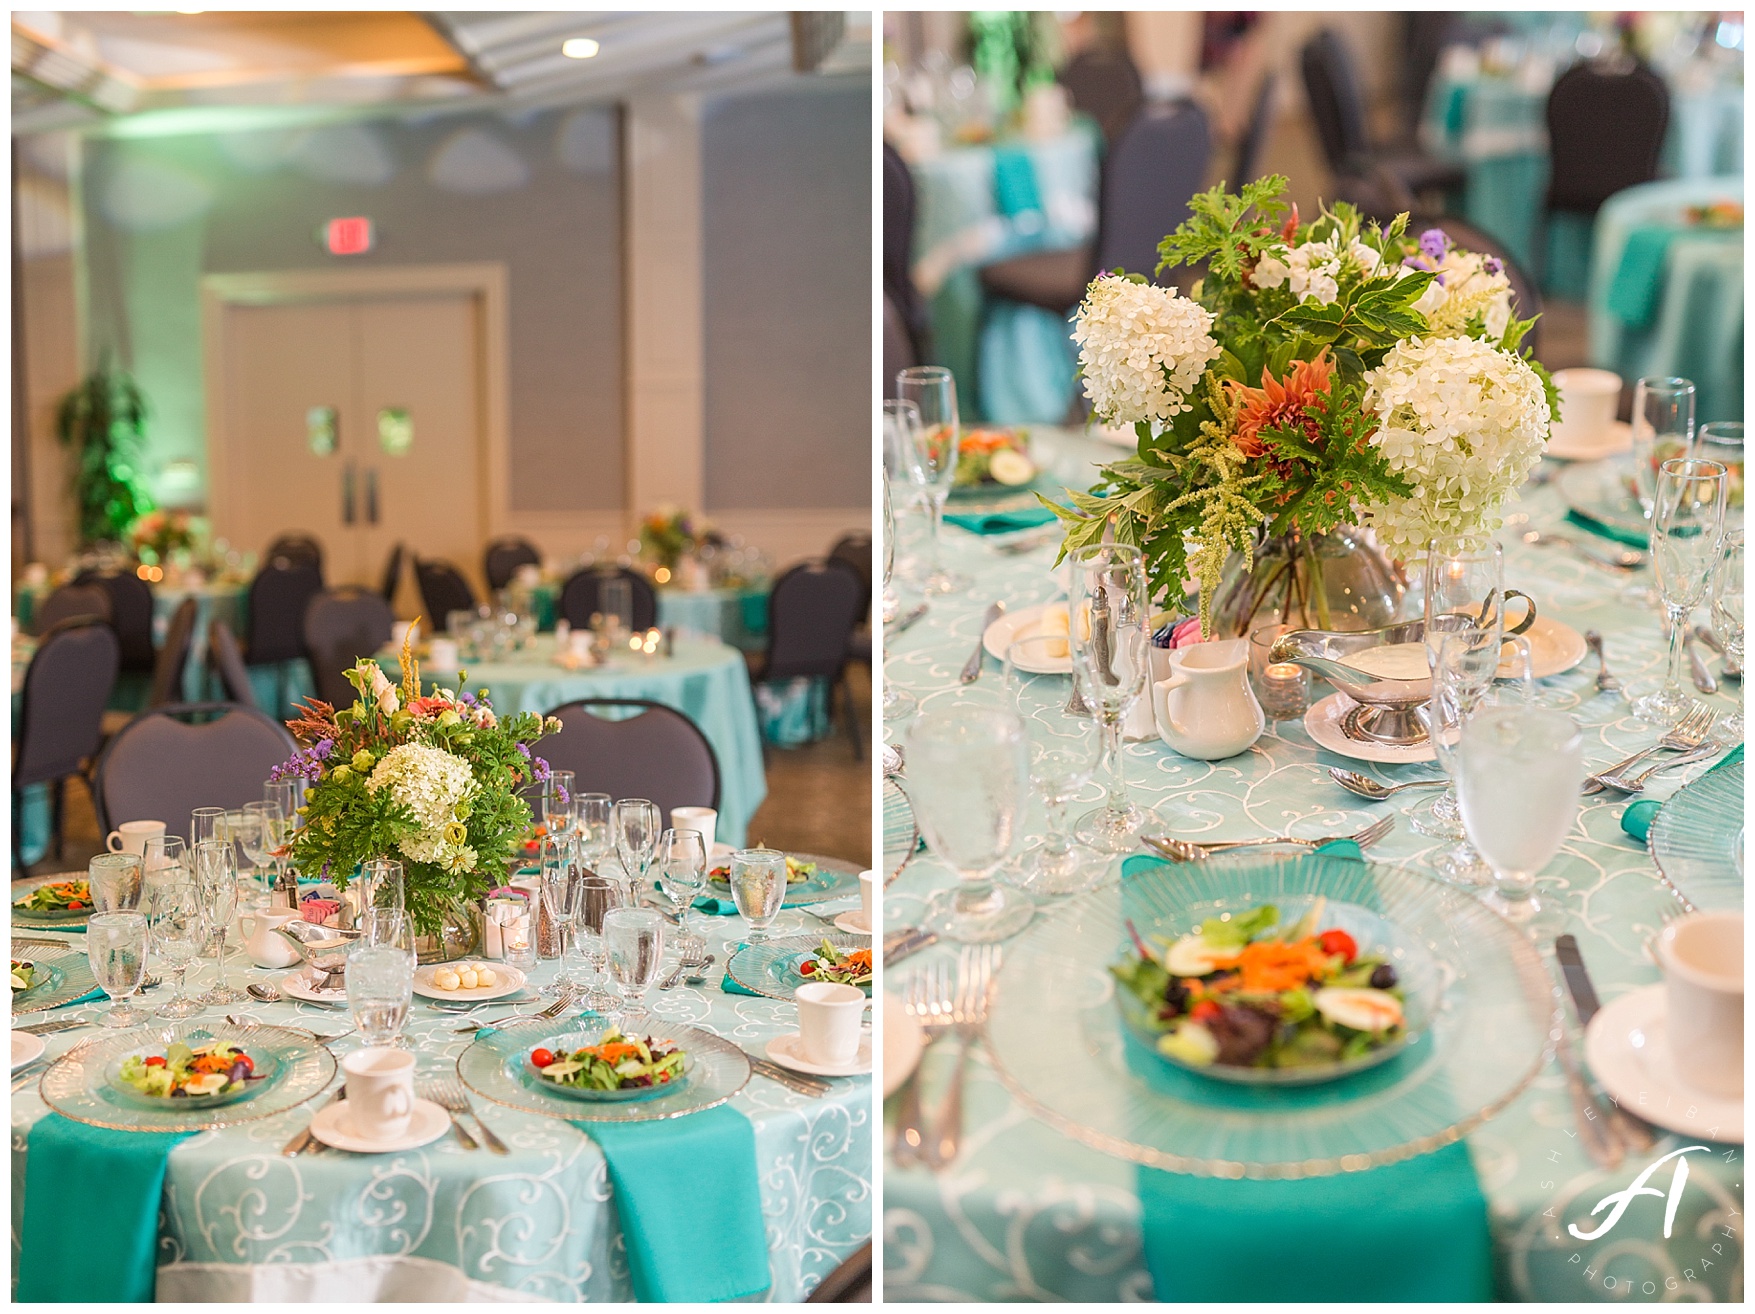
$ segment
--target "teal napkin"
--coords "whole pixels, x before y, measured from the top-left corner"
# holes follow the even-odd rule
[[[103,989],[94,987],[93,989],[78,997],[55,1006],[55,1008],[66,1008],[93,1002],[101,1002],[107,997]]]
[[[1606,309],[1629,328],[1644,329],[1653,322],[1661,294],[1668,251],[1678,231],[1674,225],[1647,225],[1633,229],[1628,235],[1605,301]]]
[[[1041,213],[1043,208],[1034,166],[1028,150],[1014,146],[1000,146],[994,151],[994,196],[996,206],[1000,213],[1011,218],[1027,212]]]
[[[695,900],[691,906],[696,911],[715,916],[725,916],[735,914],[737,910],[734,900],[729,898],[719,898],[712,896],[701,896]]]
[[[762,1204],[758,1188],[754,1130],[748,1118],[726,1104],[684,1117],[628,1124],[582,1121],[573,1124],[597,1142],[607,1161],[636,1299],[641,1301],[694,1302],[739,1300],[759,1295],[771,1286]]]
[[[1057,519],[1053,512],[1039,504],[1003,512],[959,514],[946,513],[943,518],[945,522],[979,535],[991,535],[1038,527]]]
[[[1398,1165],[1301,1181],[1252,1181],[1194,1177],[1147,1168],[1137,1169],[1145,1257],[1158,1301],[1484,1301],[1492,1298],[1492,1251],[1487,1206],[1465,1144],[1459,1143]],[[1313,851],[1327,858],[1363,858],[1358,845],[1348,839]],[[1165,864],[1160,859],[1138,854],[1123,863],[1124,878]]]
[[[722,980],[721,987],[722,992],[738,995],[753,997],[757,997],[757,992],[747,989],[737,982],[727,971]]]
[[[1603,537],[1637,548],[1644,549],[1649,547],[1649,537],[1647,533],[1624,529],[1593,518],[1575,510],[1568,510],[1566,517],[1568,523]]]
[[[160,1206],[168,1155],[175,1145],[194,1133],[127,1132],[91,1126],[50,1112],[29,1131],[17,1299],[21,1302],[149,1302],[154,1299]]]
[[[1629,804],[1623,811],[1619,822],[1623,831],[1642,845],[1646,843],[1649,830],[1663,804],[1656,800],[1642,799]],[[1702,775],[1707,775],[1724,767],[1742,761],[1744,749],[1743,745],[1739,745]]]

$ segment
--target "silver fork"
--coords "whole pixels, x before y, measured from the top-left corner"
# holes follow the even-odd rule
[[[1716,755],[1724,750],[1725,745],[1714,739],[1708,738],[1698,748],[1671,758],[1665,759],[1643,769],[1631,776],[1622,773],[1606,774],[1597,778],[1604,784],[1628,794],[1634,794],[1642,791],[1646,781],[1654,774],[1701,761]]]
[[[903,997],[902,1010],[916,1020],[928,1037],[950,1025],[953,1000],[948,964],[940,960],[911,975]],[[902,1104],[898,1111],[897,1130],[892,1156],[897,1167],[908,1167],[923,1160],[925,1144],[924,1115],[920,1092],[921,1076],[918,1068],[903,1093]]]
[[[457,1139],[466,1150],[473,1151],[480,1148],[476,1141],[468,1132],[458,1117],[458,1112],[447,1103],[443,1091],[443,1080],[435,1077],[421,1078],[417,1088],[420,1097],[445,1109]]]
[[[1687,714],[1668,732],[1653,745],[1594,775],[1587,778],[1587,783],[1611,784],[1609,778],[1617,776],[1639,762],[1661,750],[1688,752],[1698,748],[1705,740],[1716,715],[1703,704],[1696,701]]]
[[[950,1019],[963,1043],[949,1089],[936,1121],[937,1133],[926,1142],[926,1160],[933,1171],[940,1171],[954,1162],[959,1151],[963,1125],[963,1094],[970,1055],[985,1025],[995,972],[999,966],[1001,951],[998,945],[965,946],[960,955],[957,991]]]
[[[521,1021],[550,1020],[557,1017],[575,1002],[577,992],[571,987],[563,985],[563,992],[557,1000],[543,1009],[533,1014],[513,1015]],[[483,1029],[486,1024],[475,1022],[470,1022],[461,1027],[452,1029],[456,1032],[465,1032]]]
[[[456,1076],[435,1079],[428,1083],[428,1089],[434,1092],[433,1099],[455,1117],[459,1114],[466,1114],[473,1119],[490,1151],[500,1155],[510,1155],[510,1150],[473,1107],[464,1088]]]
[[[1285,836],[1239,841],[1219,841],[1204,843],[1154,836],[1141,836],[1142,841],[1163,856],[1177,862],[1201,861],[1213,855],[1239,848],[1284,844],[1298,845],[1313,848],[1342,840],[1351,840],[1364,849],[1392,830],[1395,818],[1392,814],[1381,817],[1352,834],[1311,838]]]

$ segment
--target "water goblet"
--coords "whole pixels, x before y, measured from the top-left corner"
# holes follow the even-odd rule
[[[706,885],[707,856],[703,837],[699,831],[667,829],[661,837],[657,854],[660,890],[678,917],[677,949],[679,960],[698,960],[705,951],[705,937],[691,929],[690,917],[694,900],[699,897]]]
[[[644,890],[646,879],[662,829],[659,808],[651,800],[635,798],[616,801],[612,810],[611,827],[615,848],[632,896],[637,899]]]
[[[657,974],[663,951],[665,919],[651,908],[619,907],[605,912],[602,931],[609,970],[622,994],[622,1027],[630,1036],[649,1024],[652,1017],[645,1004],[645,996]]]
[[[151,902],[151,891],[158,885],[172,880],[189,879],[189,855],[186,843],[180,835],[167,834],[148,837],[141,855],[144,888],[143,899],[148,906]]]
[[[361,883],[360,908],[362,915],[365,911],[378,908],[399,910],[406,908],[406,883],[403,863],[393,859],[371,859],[361,864]]]
[[[882,404],[882,426],[885,490],[891,509],[891,519],[885,523],[894,531],[888,536],[897,538],[890,584],[886,589],[886,607],[895,579],[918,583],[928,568],[920,559],[902,554],[898,531],[903,517],[925,501],[912,477],[914,435],[920,425],[920,411],[915,402],[896,398],[886,398]],[[887,610],[884,619],[892,619]]]
[[[619,882],[595,873],[586,873],[579,878],[579,911],[574,923],[577,948],[588,974],[583,1003],[594,1011],[608,1015],[619,1010],[619,999],[607,989],[605,948],[602,932],[604,919],[611,909],[626,906],[627,902]]]
[[[417,959],[412,919],[404,908],[375,907],[366,910],[361,923],[362,938],[367,944],[402,949],[412,961]]]
[[[99,913],[139,910],[143,886],[143,854],[102,852],[94,856],[88,863],[88,882],[94,910]]]
[[[917,407],[918,423],[903,431],[910,444],[905,454],[909,475],[927,507],[929,528],[927,571],[921,587],[927,595],[963,592],[972,586],[969,578],[944,569],[941,556],[941,534],[944,505],[954,483],[960,452],[960,433],[955,382],[950,370],[939,366],[918,366],[899,371],[897,378],[899,397]]]
[[[754,944],[767,942],[769,929],[783,908],[787,882],[785,854],[775,850],[756,848],[737,851],[732,855],[729,866],[729,881],[735,905],[748,926],[747,943]]]
[[[411,1004],[414,963],[412,956],[399,947],[387,944],[377,945],[360,940],[348,950],[345,973],[347,999],[353,1022],[366,1046],[393,1046],[397,1044]]]
[[[1125,720],[1147,688],[1150,676],[1149,608],[1142,556],[1137,548],[1111,542],[1078,549],[1071,556],[1071,581],[1068,593],[1070,658],[1082,697],[1099,726],[1102,751],[1095,774],[1105,784],[1105,804],[1080,818],[1075,829],[1078,839],[1101,854],[1131,853],[1141,827],[1162,828],[1157,816],[1130,799],[1125,782],[1122,732]]]
[[[243,810],[249,819],[241,838],[242,847],[251,869],[251,876],[254,883],[262,885],[262,871],[275,862],[278,852],[285,840],[286,822],[278,801],[257,800],[246,804]]]
[[[185,992],[185,978],[188,969],[206,943],[208,931],[204,900],[199,883],[179,870],[173,878],[153,883],[149,903],[151,952],[176,975],[173,996],[156,1011],[157,1018],[184,1019],[203,1012],[205,1005]]]
[[[1087,715],[1068,714],[1069,694],[1076,690],[1076,675],[1056,670],[1064,661],[1065,641],[1045,635],[1015,641],[1007,648],[1004,681],[1026,729],[1030,754],[1030,781],[1046,807],[1046,833],[1041,842],[1029,848],[1004,870],[1002,878],[1036,895],[1063,895],[1086,889],[1100,881],[1108,867],[1106,856],[1077,843],[1068,833],[1068,807],[1094,776],[1099,752],[1096,723]]]
[[[1666,677],[1659,687],[1632,702],[1633,714],[1649,724],[1668,727],[1679,721],[1694,705],[1694,698],[1683,689],[1684,639],[1691,611],[1705,599],[1720,558],[1727,476],[1724,466],[1716,462],[1685,458],[1665,461],[1657,476],[1651,537],[1652,561],[1668,627],[1669,657]]]
[[[144,977],[148,951],[148,924],[146,916],[138,911],[119,910],[97,913],[88,919],[86,930],[89,965],[97,984],[113,1002],[100,1025],[117,1028],[138,1025],[148,1020],[149,1014],[130,1005],[128,1001],[139,988]]]

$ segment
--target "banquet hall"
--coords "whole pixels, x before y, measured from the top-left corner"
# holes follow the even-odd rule
[[[872,778],[872,18],[867,12],[13,12],[12,1291],[16,1300],[870,1300],[872,1217]]]
[[[1744,18],[1741,12],[886,12],[882,15],[882,272],[884,963],[883,1299],[893,1301],[1615,1302],[1743,1299]]]

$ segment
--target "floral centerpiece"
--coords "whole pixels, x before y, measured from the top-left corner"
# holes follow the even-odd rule
[[[548,764],[531,753],[531,744],[561,728],[558,720],[526,712],[500,720],[486,695],[440,689],[422,696],[418,666],[407,638],[401,652],[402,684],[393,684],[374,660],[362,660],[346,674],[360,695],[352,706],[339,709],[312,698],[288,725],[301,746],[272,778],[302,777],[310,782],[289,854],[298,868],[346,888],[359,862],[391,857],[404,863],[407,905],[419,936],[440,936],[454,913],[504,882],[532,818],[520,790],[531,781],[548,779]]]
[[[1064,521],[1063,553],[1102,540],[1111,523],[1115,540],[1141,548],[1154,595],[1179,600],[1188,584],[1198,585],[1202,631],[1215,632],[1215,596],[1223,595],[1218,628],[1246,634],[1263,610],[1334,629],[1322,580],[1325,538],[1367,528],[1391,555],[1411,561],[1438,535],[1483,539],[1499,526],[1499,504],[1540,459],[1558,403],[1550,378],[1520,345],[1532,322],[1512,314],[1510,282],[1499,260],[1459,249],[1437,228],[1410,238],[1405,214],[1381,227],[1340,203],[1306,224],[1282,199],[1287,180],[1269,175],[1233,194],[1220,187],[1192,198],[1190,218],[1160,244],[1161,270],[1204,265],[1187,297],[1134,276],[1099,275],[1076,316],[1083,384],[1098,419],[1135,428],[1137,456],[1105,466],[1095,489],[1064,507],[1043,499]],[[1274,577],[1223,590],[1228,561]]]
[[[674,571],[683,555],[692,550],[697,542],[697,528],[687,511],[671,505],[664,505],[649,513],[642,519],[639,534],[642,552],[656,559],[662,565]]]
[[[200,526],[187,512],[158,509],[147,512],[134,521],[128,532],[128,542],[137,557],[149,564],[162,564],[168,561],[173,553],[179,550],[193,552],[199,544]]]

